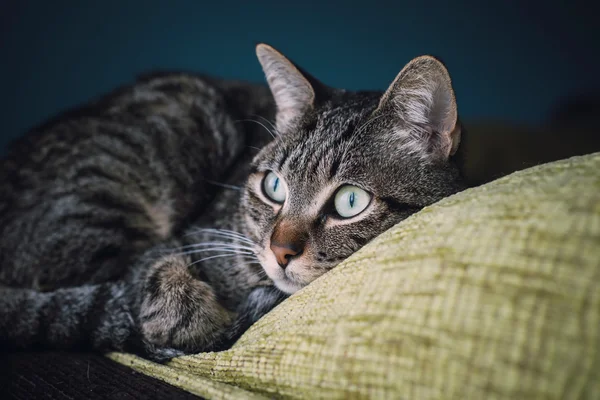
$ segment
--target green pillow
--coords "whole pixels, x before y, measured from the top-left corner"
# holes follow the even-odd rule
[[[459,193],[425,209],[387,231],[336,268],[291,297],[253,326],[230,351],[181,357],[162,367],[131,355],[112,353],[110,357],[135,369],[207,398],[238,398],[263,397],[322,398],[467,399],[600,398],[600,153],[529,168],[488,184]]]

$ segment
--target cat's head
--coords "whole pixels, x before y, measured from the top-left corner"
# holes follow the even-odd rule
[[[448,72],[441,62],[430,56],[416,58],[403,68],[386,92],[351,92],[327,87],[303,71],[270,46],[261,44],[256,49],[277,107],[275,139],[256,156],[244,192],[242,205],[249,233],[259,245],[258,257],[266,273],[283,292],[293,293],[334,267],[376,236],[420,209],[462,189],[461,176],[451,160],[461,139],[455,97]]]

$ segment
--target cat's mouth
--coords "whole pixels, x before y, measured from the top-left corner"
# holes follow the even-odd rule
[[[301,279],[302,274],[298,272],[307,268],[298,260],[294,260],[284,269],[278,264],[274,255],[270,251],[266,251],[260,253],[257,255],[263,269],[278,289],[288,294],[292,294],[299,290],[311,282],[307,282],[303,279]]]

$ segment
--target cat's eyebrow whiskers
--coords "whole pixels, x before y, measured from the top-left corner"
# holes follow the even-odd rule
[[[259,121],[258,120],[250,119],[244,119],[240,120],[233,121],[235,122],[253,122],[258,124],[264,128],[272,137],[274,139],[276,138],[276,134],[269,129],[269,128]]]
[[[276,126],[269,120],[263,116],[256,114],[253,115],[253,117],[257,117],[261,119],[271,126],[273,132],[277,135],[279,135],[279,133],[277,130]]]

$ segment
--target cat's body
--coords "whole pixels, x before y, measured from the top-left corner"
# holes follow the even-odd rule
[[[227,346],[257,319],[286,297],[326,272],[382,232],[419,209],[463,188],[460,176],[450,158],[457,150],[460,132],[452,90],[446,70],[433,58],[419,58],[405,68],[386,93],[370,92],[355,93],[327,88],[297,68],[272,48],[262,45],[257,50],[272,92],[267,87],[185,74],[158,74],[147,77],[96,102],[47,123],[17,142],[0,166],[0,347],[6,349],[43,347],[133,351],[161,360],[184,352],[214,350]]]
[[[15,288],[25,288],[49,293],[22,292],[18,295],[31,298],[24,304],[44,311],[29,313],[27,309],[16,308],[11,321],[2,327],[20,348],[43,344],[59,347],[87,346],[85,335],[57,332],[67,326],[92,331],[108,317],[120,313],[121,335],[134,333],[135,316],[142,300],[138,293],[150,266],[139,260],[147,250],[153,253],[148,263],[155,263],[156,246],[168,251],[187,244],[223,240],[221,235],[214,233],[187,234],[191,226],[238,230],[236,216],[239,190],[222,188],[220,182],[241,186],[248,173],[249,161],[272,137],[260,124],[262,118],[273,119],[275,108],[267,87],[242,83],[221,82],[204,77],[175,73],[153,75],[107,96],[99,101],[44,125],[15,143],[0,169],[2,176],[0,215],[0,282]],[[250,267],[228,277],[218,292],[232,313],[261,276]],[[0,310],[7,311],[17,295],[13,289],[0,288]],[[74,288],[63,305],[50,297],[57,288]],[[226,265],[237,265],[237,260],[216,258],[208,265],[224,272]],[[122,340],[107,332],[96,340],[111,348]],[[96,321],[87,321],[83,309],[87,304],[97,314]],[[81,321],[61,321],[60,315],[75,314]],[[199,252],[188,257],[195,259],[220,252]],[[121,296],[124,304],[104,304]],[[68,303],[82,306],[82,313],[73,306],[65,313]],[[46,332],[46,338],[38,338],[37,330]]]

